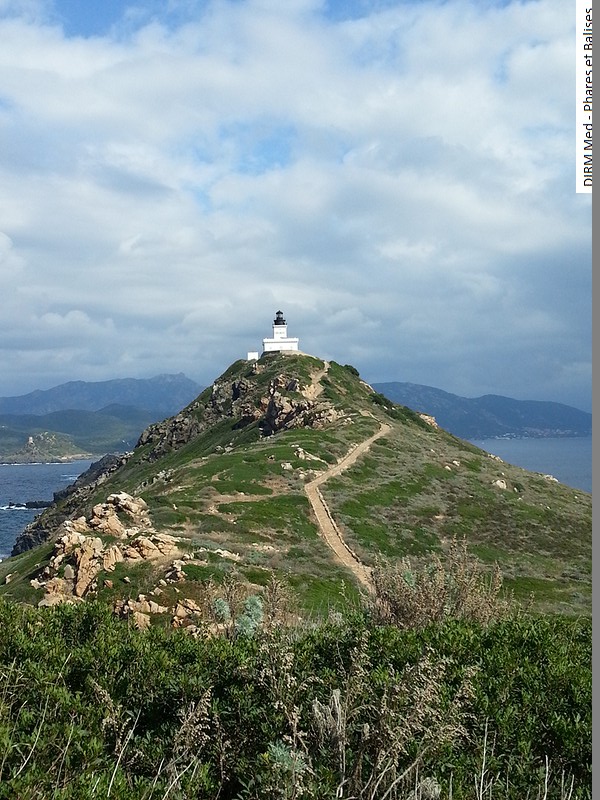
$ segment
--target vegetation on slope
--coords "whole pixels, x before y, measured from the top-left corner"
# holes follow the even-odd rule
[[[179,415],[147,429],[131,457],[97,481],[65,497],[36,521],[48,541],[0,564],[0,798],[59,800],[189,798],[245,800],[359,798],[366,800],[501,800],[591,798],[591,497],[497,460],[372,391],[351,368],[306,357],[274,357],[253,366],[239,361]],[[359,589],[350,570],[339,565],[320,535],[303,487],[377,432],[385,433],[346,470],[321,484],[322,493],[346,540],[372,570],[372,593]],[[52,581],[70,586],[84,563],[110,551],[124,558],[96,572],[79,594],[59,597],[57,606],[35,608]],[[177,552],[147,560],[122,555],[152,538]],[[56,549],[65,531],[80,547]]]
[[[301,591],[305,612],[326,614],[331,607],[343,607],[358,591],[352,572],[338,563],[320,535],[304,490],[305,484],[326,470],[388,423],[392,429],[350,468],[322,484],[321,491],[347,543],[370,568],[383,556],[395,559],[445,553],[453,537],[464,537],[483,564],[499,563],[510,588],[523,600],[534,594],[534,609],[589,614],[591,607],[591,496],[506,463],[432,425],[412,410],[394,404],[361,381],[354,368],[302,355],[270,354],[255,364],[237,361],[181,413],[146,430],[128,461],[104,480],[70,496],[42,514],[32,526],[39,542],[54,536],[65,518],[91,517],[95,506],[104,502],[110,493],[125,491],[145,501],[154,531],[175,536],[181,554],[190,557],[179,585],[162,587],[171,608],[178,592],[195,600],[203,580],[221,581],[233,571],[254,586],[265,586],[272,576]],[[101,572],[86,597],[103,597],[111,603],[157,589],[173,565],[163,562],[118,567],[114,573]],[[26,554],[0,564],[0,594],[37,602],[42,595],[28,583],[43,571],[47,563],[39,557],[37,571],[19,566],[30,562]],[[6,573],[12,573],[10,584],[2,584]]]
[[[311,628],[271,628],[197,639],[156,627],[143,633],[114,618],[98,603],[37,610],[0,603],[0,673],[2,760],[0,764],[0,797],[147,800],[151,798],[333,798],[432,798],[521,800],[526,797],[591,798],[591,621],[559,617],[506,619],[488,625],[450,620],[413,631],[374,623],[365,613],[336,617]]]

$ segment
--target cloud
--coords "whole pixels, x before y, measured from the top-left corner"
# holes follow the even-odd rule
[[[14,394],[72,379],[94,380],[181,371],[206,384],[233,360],[259,347],[276,309],[282,307],[304,350],[357,366],[367,380],[407,380],[472,396],[488,392],[589,406],[591,395],[591,198],[574,193],[572,13],[560,0],[501,3],[448,2],[327,4],[305,0],[281,4],[255,0],[121,4],[110,3],[95,30],[80,29],[67,4],[0,2],[0,271],[7,312],[0,324],[4,394]]]

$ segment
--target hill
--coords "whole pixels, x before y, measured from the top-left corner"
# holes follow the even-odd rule
[[[591,496],[559,484],[555,479],[514,467],[437,427],[409,408],[394,404],[360,379],[356,369],[305,355],[274,353],[252,363],[237,361],[180,413],[146,428],[132,453],[118,459],[36,518],[16,542],[12,557],[0,565],[0,595],[42,604],[98,598],[122,613],[137,613],[148,616],[192,616],[201,604],[207,581],[221,582],[232,573],[250,585],[265,588],[273,576],[298,593],[305,611],[313,613],[346,604],[370,587],[371,573],[379,558],[424,558],[445,551],[452,540],[465,538],[473,554],[485,564],[499,563],[505,576],[505,586],[522,599],[534,592],[536,608],[588,613],[591,599]]]
[[[123,378],[97,382],[74,381],[65,383],[46,390],[37,390],[20,396],[0,397],[0,414],[25,414],[44,415],[59,411],[72,410],[98,411],[114,404],[142,409],[160,418],[177,412],[193,399],[201,392],[201,387],[182,373],[176,374],[161,374],[148,379]]]
[[[155,414],[133,407],[113,405],[96,412],[77,410],[56,411],[41,415],[31,414],[0,414],[0,463],[34,463],[72,460],[131,450],[139,437],[140,431],[156,419]]]
[[[101,382],[76,381],[21,396],[0,398],[0,463],[65,460],[130,450],[146,426],[180,410],[200,393],[202,388],[182,374],[157,376],[149,379],[119,379]],[[521,401],[494,395],[471,399],[458,396],[427,386],[408,383],[375,383],[372,387],[395,402],[414,410],[434,416],[441,427],[462,438],[473,439],[501,436],[591,436],[591,414],[562,404],[538,401]]]
[[[466,398],[424,385],[398,382],[374,383],[374,388],[392,400],[420,412],[434,416],[439,425],[457,436],[467,439],[479,439],[508,436],[527,437],[592,436],[592,414],[564,404],[542,401],[524,401],[498,395],[487,395],[475,398]]]
[[[142,430],[150,424],[178,411],[198,395],[202,388],[182,374],[172,375],[161,375],[148,379],[119,379],[101,382],[71,382],[46,390],[40,390],[21,396],[0,398],[0,463],[26,463],[65,460],[127,451],[133,448]]]

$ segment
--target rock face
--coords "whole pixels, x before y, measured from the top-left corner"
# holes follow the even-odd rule
[[[182,413],[165,421],[151,426],[142,433],[138,442],[138,446],[149,444],[154,445],[147,457],[149,461],[157,460],[170,451],[178,449],[186,444],[199,434],[203,428],[195,418],[187,414]]]
[[[103,547],[101,539],[97,537],[93,538],[84,538],[84,540],[76,551],[74,555],[76,567],[76,574],[74,588],[74,594],[78,597],[82,597],[86,592],[94,579],[102,567],[102,561],[98,558],[102,552]]]
[[[145,460],[153,461],[186,445],[205,430],[226,418],[236,419],[235,428],[243,428],[256,421],[263,436],[270,436],[282,430],[301,427],[323,427],[339,418],[340,414],[328,400],[316,399],[313,384],[301,385],[297,378],[285,374],[281,374],[270,381],[266,389],[257,390],[257,384],[248,378],[229,380],[221,379],[217,381],[196,400],[179,414],[147,428],[140,437],[137,447],[151,446]]]
[[[45,593],[39,605],[55,605],[62,602],[77,602],[96,588],[96,578],[101,571],[113,572],[117,564],[124,562],[138,562],[179,556],[178,540],[169,534],[157,533],[152,527],[144,500],[123,492],[110,494],[105,502],[95,505],[90,518],[81,517],[63,522],[58,531],[58,537],[48,564],[40,574],[31,582],[35,589],[43,588]],[[97,534],[100,530],[103,537],[111,536],[117,540],[105,542]],[[135,610],[143,613],[146,609],[138,608]],[[155,609],[151,608],[151,613],[160,613]],[[118,517],[119,512],[125,520]]]
[[[11,551],[11,556],[16,556],[42,544],[48,540],[52,534],[52,530],[47,529],[39,520],[34,520],[19,534]]]

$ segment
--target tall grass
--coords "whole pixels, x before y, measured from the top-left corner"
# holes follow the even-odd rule
[[[591,797],[591,619],[511,614],[495,580],[477,570],[460,544],[453,544],[446,559],[418,569],[382,566],[370,606],[301,624],[292,624],[293,601],[283,583],[272,582],[260,595],[249,595],[232,580],[205,592],[216,621],[192,635],[156,627],[140,632],[95,602],[40,610],[0,602],[0,798],[59,800],[189,798],[245,800],[359,798],[363,800],[586,800]]]

